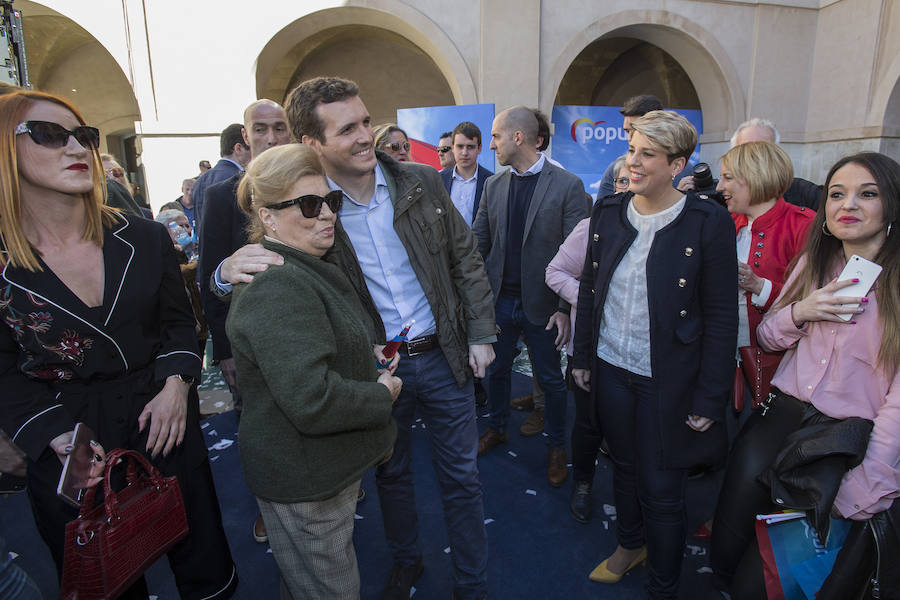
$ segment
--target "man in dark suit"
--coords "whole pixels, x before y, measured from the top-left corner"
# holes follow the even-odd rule
[[[549,444],[547,479],[555,487],[562,485],[568,474],[564,447],[567,389],[561,373],[559,352],[569,337],[569,305],[546,286],[544,279],[546,267],[575,225],[588,215],[583,184],[578,177],[549,163],[536,149],[538,124],[533,112],[526,107],[516,106],[500,113],[493,122],[491,146],[500,164],[512,168],[488,178],[473,228],[495,299],[495,314],[500,333],[494,347],[496,359],[489,371],[490,426],[480,438],[478,454],[482,455],[508,440],[506,430],[509,412],[510,376],[514,352],[519,336],[523,334],[532,352],[534,374],[545,393],[545,429]]]
[[[237,204],[236,192],[238,184],[243,174],[242,170],[225,180],[210,186],[206,192],[206,201],[200,231],[200,254],[199,277],[203,308],[212,338],[213,348],[213,362],[218,365],[226,382],[231,390],[236,410],[241,408],[240,394],[236,384],[236,372],[230,344],[227,338],[225,328],[229,306],[213,295],[208,284],[209,278],[220,262],[247,243],[246,228],[249,220]],[[274,101],[263,99],[253,103],[245,110],[242,130],[242,141],[249,149],[247,162],[271,147],[290,142],[290,133],[283,108]],[[256,541],[267,542],[266,530],[260,515],[254,524],[253,534]]]
[[[230,178],[236,174],[242,172],[250,159],[250,150],[244,140],[242,132],[243,125],[236,123],[230,125],[223,130],[220,136],[220,153],[221,157],[214,167],[202,173],[195,181],[192,192],[194,211],[194,220],[198,228],[202,232],[202,214],[206,191],[210,186]]]
[[[464,121],[457,125],[451,135],[451,147],[456,163],[454,167],[444,169],[440,172],[443,183],[454,205],[463,217],[467,224],[471,226],[477,214],[484,183],[493,173],[478,163],[478,157],[481,151],[482,138],[480,130],[474,123]]]

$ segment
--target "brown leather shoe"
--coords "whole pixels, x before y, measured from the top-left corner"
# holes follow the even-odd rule
[[[521,436],[534,436],[544,431],[544,408],[535,408],[526,419],[520,429]]]
[[[488,428],[480,437],[478,443],[478,456],[482,456],[497,446],[507,442],[508,438],[505,433],[500,433],[490,428]]]
[[[561,447],[550,447],[548,454],[548,459],[547,478],[550,485],[554,487],[560,487],[566,480],[568,476],[568,470],[566,462],[566,456],[565,449]]]
[[[526,411],[533,411],[534,409],[533,395],[529,393],[529,394],[515,398],[510,401],[510,407],[517,410]]]

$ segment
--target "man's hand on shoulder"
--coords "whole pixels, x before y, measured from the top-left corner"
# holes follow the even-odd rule
[[[279,254],[266,249],[260,244],[249,244],[242,247],[222,262],[220,273],[221,279],[226,282],[233,284],[240,283],[249,283],[253,278],[253,274],[264,271],[271,265],[282,265],[284,261],[283,257]]]

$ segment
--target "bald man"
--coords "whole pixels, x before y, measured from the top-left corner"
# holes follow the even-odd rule
[[[236,408],[240,411],[240,402],[236,384],[234,364],[229,343],[225,333],[225,323],[228,306],[212,295],[208,283],[209,277],[215,270],[218,264],[247,242],[246,232],[247,218],[237,205],[236,189],[242,175],[242,171],[223,181],[211,186],[206,190],[200,230],[200,270],[199,277],[203,299],[203,306],[213,339],[213,361],[219,365],[224,379],[232,390]],[[284,109],[277,103],[266,98],[253,103],[245,109],[242,133],[243,141],[249,148],[249,159],[254,158],[273,146],[285,144],[291,140]]]
[[[491,409],[490,426],[479,439],[479,456],[507,441],[511,368],[518,339],[523,333],[533,356],[533,372],[545,394],[545,431],[549,445],[547,476],[549,484],[558,488],[567,478],[565,443],[567,389],[561,373],[559,352],[569,337],[569,305],[548,288],[544,281],[545,269],[575,225],[589,215],[583,185],[578,177],[550,163],[537,151],[538,121],[532,110],[523,106],[515,106],[499,113],[493,122],[490,145],[500,164],[511,167],[487,179],[473,227],[495,299],[495,314],[500,333],[494,347],[496,358],[489,370],[488,400]]]
[[[226,336],[225,327],[229,306],[213,295],[208,280],[220,262],[247,243],[246,228],[249,220],[238,206],[236,195],[237,187],[244,171],[240,171],[230,178],[210,186],[206,191],[200,231],[200,254],[199,277],[204,312],[208,323],[213,345],[213,363],[219,366],[222,374],[232,393],[235,410],[239,413],[242,408],[240,393],[236,384],[236,372],[230,344]],[[249,160],[253,159],[272,147],[290,142],[290,133],[284,109],[273,100],[263,99],[250,104],[245,110],[243,127],[241,131],[244,143],[249,147]],[[259,542],[267,541],[266,530],[260,514],[254,523],[252,532],[255,540]]]

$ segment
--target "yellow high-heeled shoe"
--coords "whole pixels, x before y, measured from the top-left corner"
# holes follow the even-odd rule
[[[608,565],[609,557],[600,563],[589,575],[589,579],[596,582],[613,584],[619,582],[626,573],[640,564],[646,563],[647,557],[647,549],[645,545],[638,555],[628,566],[623,573],[619,574],[614,573],[608,569]]]

